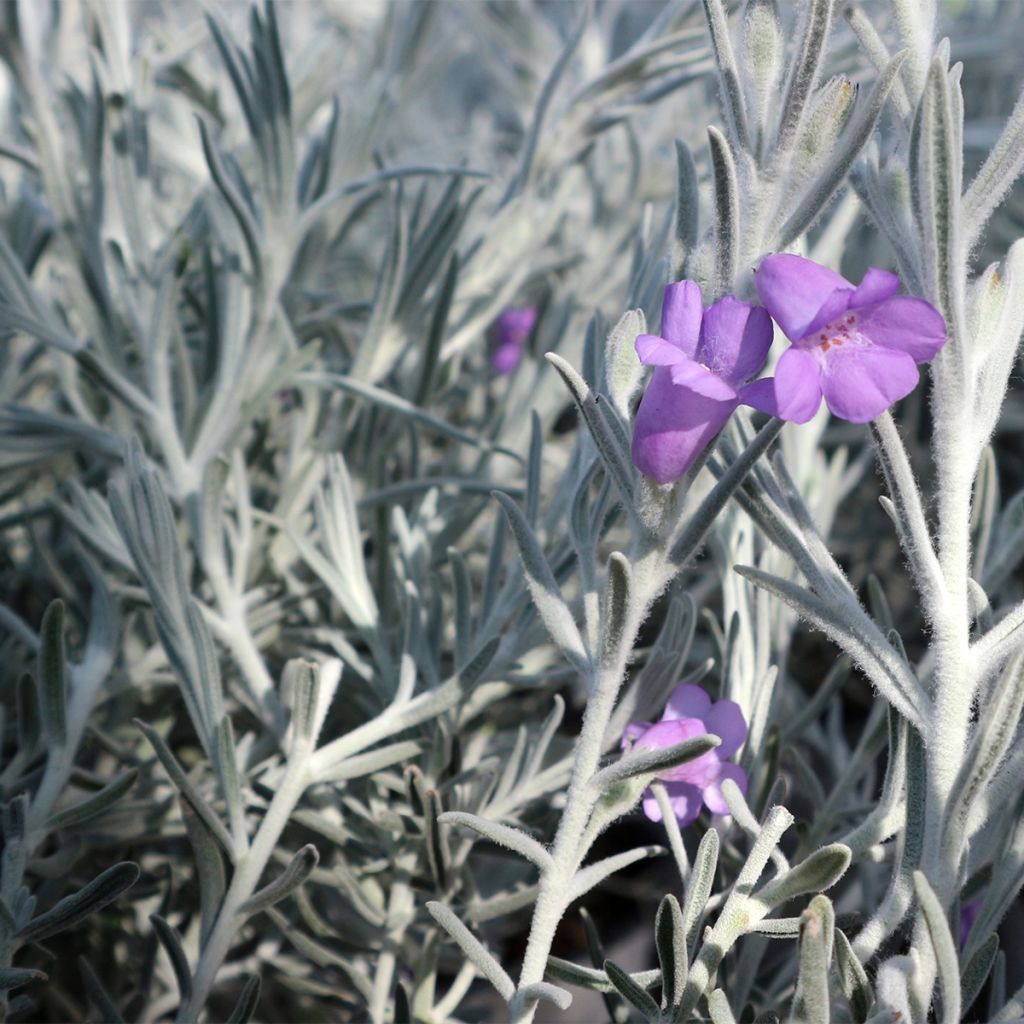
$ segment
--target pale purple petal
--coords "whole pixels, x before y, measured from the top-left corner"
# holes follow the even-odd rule
[[[895,295],[899,288],[900,283],[898,276],[888,271],[878,268],[870,267],[851,297],[849,307],[853,309],[867,305],[881,302]]]
[[[739,388],[739,401],[771,416],[778,416],[778,408],[775,393],[775,381],[773,377],[765,377]]]
[[[731,700],[724,699],[715,703],[710,710],[701,717],[707,732],[720,737],[722,743],[714,752],[720,760],[726,760],[734,754],[746,739],[747,725],[743,714],[738,704]]]
[[[719,776],[703,790],[703,800],[705,804],[712,813],[720,815],[728,815],[730,812],[721,791],[721,785],[724,780],[729,778],[735,781],[741,792],[746,795],[748,788],[748,782],[746,774],[740,766],[730,763],[721,763]]]
[[[776,415],[788,421],[802,423],[809,421],[815,415],[820,405],[823,390],[819,380],[821,371],[817,359],[810,352],[792,346],[780,358],[775,371],[774,384]]]
[[[691,718],[681,718],[654,723],[635,740],[634,748],[640,750],[648,750],[661,749],[673,746],[698,736],[704,735],[706,731],[703,724],[699,719]]]
[[[634,750],[654,750],[667,748],[706,734],[708,731],[701,720],[694,718],[680,718],[657,723],[639,737],[634,744]],[[717,777],[719,761],[712,750],[690,761],[666,769],[657,774],[660,779],[672,781],[685,781],[700,787]]]
[[[692,362],[692,357],[677,345],[656,335],[642,334],[636,338],[635,347],[640,362],[646,365],[655,366],[670,366],[683,361]]]
[[[631,723],[625,729],[621,743],[622,748],[629,746],[645,732],[651,728],[654,723],[643,721]]]
[[[676,687],[670,697],[661,720],[666,721],[682,718],[694,718],[703,720],[705,715],[710,712],[712,705],[711,698],[704,689],[696,685],[684,683]]]
[[[738,300],[731,296],[727,296],[707,308],[701,325],[700,338],[696,358],[714,374],[736,387],[760,371],[764,364],[773,339],[773,329],[771,320],[766,310]]]
[[[668,368],[659,367],[655,371],[641,401],[636,417],[632,447],[632,457],[637,468],[663,485],[679,479],[693,464],[707,445],[722,429],[736,405],[736,400],[721,402],[704,397],[673,383]]]
[[[520,344],[524,344],[536,321],[537,311],[535,307],[529,307],[510,308],[503,311],[498,317],[496,323],[501,343],[514,341]]]
[[[509,375],[516,369],[520,362],[523,354],[523,347],[517,343],[501,344],[493,350],[490,361],[492,368],[500,375]]]
[[[681,348],[692,357],[696,352],[703,309],[700,286],[694,281],[685,280],[666,286],[663,303],[661,333],[663,338]]]
[[[664,785],[680,828],[688,826],[698,817],[702,803],[702,794],[698,787],[682,782],[666,782]],[[642,805],[645,814],[651,821],[658,822],[662,820],[661,808],[652,792],[649,788],[645,792]]]
[[[857,322],[856,329],[875,344],[907,353],[918,363],[924,363],[933,358],[946,342],[947,336],[944,318],[931,304],[921,299],[906,297],[896,297],[856,311]]]
[[[737,402],[737,392],[724,380],[707,368],[687,357],[671,366],[669,370],[673,384],[686,388],[706,398],[721,402]]]
[[[755,275],[755,284],[759,295],[768,312],[791,340],[795,341],[845,311],[855,287],[836,272],[796,255],[783,253],[767,256],[761,263]]]
[[[856,346],[832,347],[825,357],[821,378],[821,387],[830,410],[841,419],[856,423],[864,423],[874,419],[895,402],[910,393],[918,383],[919,375],[915,362],[908,353],[876,345]]]
[[[825,299],[817,314],[806,327],[806,334],[801,341],[804,346],[812,346],[818,344],[821,339],[813,336],[833,321],[843,316],[848,310],[851,296],[853,292],[840,289],[833,292]]]

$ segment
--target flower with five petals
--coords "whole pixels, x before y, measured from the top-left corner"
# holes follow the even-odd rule
[[[894,273],[871,267],[858,287],[826,267],[792,254],[772,254],[763,259],[755,275],[756,288],[765,307],[793,344],[778,361],[774,377],[755,382],[745,399],[760,410],[800,424],[813,418],[823,397],[833,415],[854,423],[869,422],[913,390],[919,379],[918,365],[930,361],[947,341],[944,317],[924,299],[896,295],[900,282]]]

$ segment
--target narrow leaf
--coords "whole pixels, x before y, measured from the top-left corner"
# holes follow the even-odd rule
[[[571,881],[564,901],[567,905],[584,895],[614,873],[637,862],[651,857],[663,855],[666,851],[660,845],[637,848],[608,857],[581,869]]]
[[[678,138],[675,143],[677,170],[677,181],[675,227],[676,250],[673,259],[674,268],[673,280],[684,278],[688,260],[696,249],[699,232],[699,197],[697,172],[692,153],[686,143]]]
[[[807,893],[819,893],[835,884],[848,868],[851,860],[851,850],[842,844],[835,843],[817,850],[783,875],[771,881],[751,897],[773,910],[795,896]]]
[[[616,762],[594,774],[590,784],[594,790],[602,792],[627,779],[648,775],[652,776],[684,763],[694,760],[720,745],[721,739],[715,736],[708,735],[695,737],[669,747],[648,749],[634,749]]]
[[[66,715],[67,691],[64,636],[64,606],[62,600],[56,599],[48,606],[42,620],[38,661],[38,678],[40,713],[48,743],[60,747],[66,742],[67,732]]]
[[[627,558],[619,552],[613,552],[608,560],[607,582],[604,612],[604,658],[606,663],[614,663],[618,656],[630,611],[631,567]]]
[[[605,994],[617,991],[603,970],[585,967],[554,956],[548,956],[546,973],[550,976],[572,985]],[[657,969],[645,972],[634,973],[630,976],[636,984],[647,990],[661,983],[661,974]]]
[[[708,996],[708,1009],[712,1024],[736,1024],[736,1020],[729,1005],[727,996],[722,989],[717,988]]]
[[[367,753],[348,758],[333,766],[318,776],[318,782],[340,782],[362,777],[384,769],[398,763],[406,762],[418,756],[422,749],[422,745],[414,741],[401,741],[377,748]]]
[[[48,977],[45,973],[39,970],[27,968],[5,967],[0,969],[0,992],[6,992],[25,985],[35,981],[45,981]]]
[[[683,566],[697,552],[707,533],[730,497],[740,486],[756,462],[767,450],[778,436],[785,424],[780,419],[771,419],[758,432],[752,441],[721,476],[695,512],[689,519],[672,545],[670,557],[674,565]]]
[[[708,135],[714,181],[714,195],[716,219],[715,230],[715,273],[712,286],[712,295],[717,298],[732,290],[738,266],[739,252],[739,191],[735,164],[727,140],[717,129],[712,126],[708,128]]]
[[[227,1024],[248,1024],[254,1014],[259,1001],[261,982],[259,975],[254,974],[247,977],[235,1006],[227,1020]]]
[[[581,671],[587,669],[589,660],[575,621],[563,597],[536,535],[530,527],[518,506],[510,497],[498,491],[491,492],[502,506],[519,548],[527,583],[534,603],[545,626],[554,641],[562,651]]]
[[[233,862],[234,850],[232,840],[225,827],[208,804],[197,791],[162,738],[152,727],[136,718],[133,722],[145,735],[172,781],[183,797],[202,820],[205,826],[221,845]]]
[[[548,352],[545,357],[563,379],[594,441],[606,471],[628,507],[632,507],[633,483],[633,473],[632,466],[607,421],[601,414],[597,399],[585,381],[566,360],[554,353]]]
[[[134,784],[138,776],[138,769],[131,769],[109,783],[92,796],[53,815],[46,823],[47,830],[57,830],[79,824],[100,815],[120,799]]]
[[[961,1005],[968,1014],[986,981],[996,959],[999,947],[999,936],[993,932],[982,944],[966,966],[961,974]]]
[[[683,920],[688,958],[692,959],[697,935],[702,917],[712,888],[717,867],[720,844],[718,833],[713,829],[709,829],[702,838],[695,856],[693,867],[683,904]]]
[[[871,137],[880,116],[905,60],[907,53],[901,52],[891,60],[877,81],[865,105],[859,110],[853,123],[837,142],[832,157],[806,192],[800,203],[780,230],[780,247],[786,248],[813,223],[846,179],[850,169]]]
[[[571,1005],[573,1000],[571,993],[560,987],[546,982],[537,982],[524,987],[520,994],[526,1005],[545,999],[553,1003],[559,1009],[565,1012]]]
[[[800,954],[798,984],[791,1020],[803,1024],[829,1024],[831,1017],[831,1007],[829,995],[829,972],[834,930],[834,912],[830,902],[825,896],[816,896],[801,916]]]
[[[192,977],[187,958],[176,930],[160,914],[152,914],[150,918],[151,923],[161,944],[169,957],[179,991],[181,1001],[186,1002],[190,999],[192,992]]]
[[[657,1021],[660,1016],[658,1004],[629,974],[610,960],[604,960],[604,970],[609,980],[618,992],[650,1021]]]
[[[181,814],[195,859],[200,901],[201,940],[205,941],[216,920],[226,888],[226,880],[223,859],[218,842],[203,820],[183,796],[179,796],[178,801]]]
[[[956,947],[943,909],[922,871],[916,869],[913,874],[914,889],[928,930],[937,964],[942,1005],[941,1020],[946,1024],[957,1024],[961,1018],[961,1002],[960,973]]]
[[[241,904],[238,912],[243,915],[251,915],[271,907],[296,891],[315,868],[319,860],[317,848],[312,844],[305,844],[293,857],[289,865],[280,876]]]
[[[662,1009],[674,1009],[680,1005],[687,978],[688,968],[685,927],[679,903],[673,895],[669,894],[663,897],[657,913],[655,927],[655,939],[662,977]]]
[[[21,943],[37,942],[65,930],[111,903],[135,884],[140,874],[138,866],[132,862],[121,862],[106,870],[77,892],[62,899],[50,910],[30,921],[17,935]]]
[[[434,919],[456,943],[469,960],[473,963],[493,986],[506,1002],[510,1001],[515,993],[515,986],[511,978],[492,955],[457,917],[449,908],[437,902],[431,901],[426,904],[426,908]]]
[[[553,863],[550,853],[538,842],[521,830],[495,822],[489,821],[476,815],[462,812],[445,812],[437,818],[441,824],[467,827],[473,830],[497,844],[518,853],[541,869],[542,872],[552,870]]]
[[[840,983],[850,1008],[855,1024],[863,1024],[867,1019],[874,1001],[874,995],[865,970],[842,929],[835,929],[835,949]]]

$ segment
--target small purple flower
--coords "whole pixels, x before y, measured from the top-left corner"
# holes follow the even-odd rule
[[[870,421],[913,390],[919,379],[917,365],[931,360],[947,341],[944,318],[931,304],[919,298],[896,296],[900,281],[894,273],[871,267],[858,287],[830,269],[793,254],[775,254],[764,257],[754,279],[762,303],[793,344],[779,359],[774,378],[767,378],[753,385],[746,399],[758,409],[800,424],[813,418],[823,397],[833,415],[856,424]]]
[[[694,281],[683,281],[666,286],[662,317],[662,336],[640,335],[635,343],[640,362],[656,367],[637,412],[632,447],[634,465],[662,485],[680,479],[724,425],[736,407],[747,400],[748,380],[762,369],[773,338],[773,328],[766,311],[727,295],[704,311],[700,287]]]
[[[748,729],[741,710],[735,702],[725,699],[713,703],[705,691],[698,686],[684,683],[676,687],[659,722],[636,722],[628,725],[622,741],[623,748],[655,749],[673,746],[700,735],[713,734],[721,739],[721,745],[693,760],[660,773],[680,827],[686,827],[698,817],[702,801],[713,814],[727,815],[729,810],[721,792],[721,783],[727,778],[733,779],[745,795],[747,788],[746,774],[740,767],[727,761],[745,741]],[[651,790],[646,790],[642,806],[647,818],[656,822],[662,819],[661,810]]]
[[[494,334],[494,346],[491,356],[491,366],[500,375],[509,375],[516,369],[520,361],[526,344],[537,318],[537,309],[531,306],[516,308],[508,308],[499,315],[495,323]]]

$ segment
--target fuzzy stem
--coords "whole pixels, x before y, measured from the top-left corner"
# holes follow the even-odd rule
[[[254,893],[279,839],[303,793],[311,780],[308,759],[291,761],[270,804],[250,850],[239,862],[213,929],[202,951],[193,979],[191,998],[180,1007],[176,1020],[180,1024],[196,1022],[207,1000],[218,971],[226,958],[242,920],[239,914],[240,907]]]
[[[525,956],[517,990],[510,1004],[510,1018],[513,1024],[531,1024],[536,1011],[536,1001],[526,1002],[521,993],[528,986],[543,981],[548,958],[555,932],[564,912],[566,888],[587,851],[581,842],[590,819],[593,801],[588,785],[598,767],[603,748],[603,742],[638,631],[654,600],[664,585],[664,554],[656,548],[642,556],[633,566],[633,583],[619,645],[597,664],[592,675],[591,696],[586,707],[565,806],[552,849],[553,867],[542,874]]]

